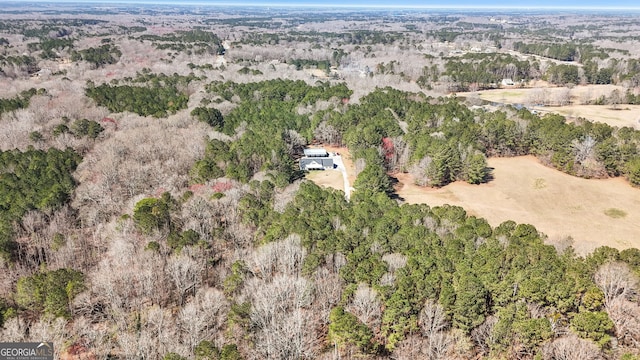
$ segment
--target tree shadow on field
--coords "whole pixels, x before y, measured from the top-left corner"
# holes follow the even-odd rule
[[[483,179],[483,183],[488,183],[494,180],[495,179],[494,174],[495,167],[485,167],[485,174],[486,174]]]
[[[405,201],[405,198],[401,197],[397,192],[399,189],[397,188],[400,183],[398,179],[397,178],[393,176],[389,176],[390,184],[392,190],[394,191],[389,193],[389,197],[394,200]]]

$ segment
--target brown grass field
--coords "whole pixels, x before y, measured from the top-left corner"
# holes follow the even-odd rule
[[[501,103],[518,104],[526,104],[533,97],[533,93],[540,93],[545,94],[545,97],[551,100],[555,98],[554,95],[565,88],[555,87],[543,81],[538,81],[525,88],[512,87],[492,90],[483,90],[473,93],[456,93],[460,96],[468,96],[474,94],[484,100]],[[617,89],[624,93],[624,88],[613,85],[583,85],[570,88],[570,95],[573,103],[578,103],[584,100],[594,100],[602,96],[609,96],[613,90]]]
[[[624,93],[625,89],[612,85],[587,85],[573,87],[570,91],[572,105],[562,106],[555,106],[533,107],[533,109],[541,113],[557,113],[566,117],[568,121],[572,121],[579,117],[592,121],[606,123],[612,126],[629,126],[640,130],[640,106],[620,104],[615,108],[609,105],[578,105],[588,100],[594,100],[602,96],[609,96],[613,90],[617,89]],[[491,90],[485,90],[474,93],[458,93],[459,96],[467,96],[478,97],[483,100],[499,103],[512,104],[526,104],[530,102],[536,92],[545,94],[544,96],[553,102],[558,92],[563,91],[563,88],[549,87],[547,83],[540,82],[539,87],[527,88],[511,88]]]
[[[640,190],[632,187],[622,178],[599,180],[577,178],[544,166],[533,156],[511,158],[491,158],[488,162],[493,169],[494,180],[487,184],[473,185],[461,182],[457,182],[439,189],[424,188],[414,185],[410,175],[406,174],[399,174],[398,195],[408,203],[426,203],[432,206],[447,204],[462,206],[469,213],[486,219],[494,227],[507,220],[513,220],[519,223],[529,223],[548,236],[550,241],[556,241],[570,236],[573,240],[573,245],[579,255],[585,255],[599,246],[605,245],[620,249],[632,247],[640,247],[640,213],[636,210],[640,204]]]
[[[633,188],[623,178],[609,179],[584,179],[571,176],[545,166],[532,156],[509,158],[492,158],[488,160],[494,179],[487,184],[475,185],[459,182],[437,189],[414,186],[411,174],[394,174],[398,180],[397,193],[406,203],[425,203],[431,206],[449,204],[463,207],[469,214],[484,218],[494,227],[509,219],[519,223],[529,223],[548,236],[550,243],[572,237],[573,245],[579,255],[586,255],[597,247],[605,245],[620,249],[640,246],[640,214],[637,210],[640,205],[640,189]],[[322,186],[344,190],[341,172],[330,170],[310,173],[307,178]],[[328,151],[340,152],[343,156],[351,184],[355,178],[353,164],[346,148],[326,147]]]
[[[306,179],[310,180],[322,187],[327,187],[335,189],[344,191],[344,185],[342,173],[338,170],[325,170],[321,171],[311,171],[306,175]]]
[[[617,110],[607,105],[572,105],[560,107],[552,107],[536,108],[540,113],[544,113],[548,112],[555,113],[565,116],[568,121],[572,121],[579,117],[584,118],[591,121],[605,123],[612,126],[619,127],[628,126],[640,130],[640,105],[624,105],[618,105]]]

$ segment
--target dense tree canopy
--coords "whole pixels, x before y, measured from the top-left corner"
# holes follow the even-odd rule
[[[186,108],[189,97],[185,92],[177,89],[198,78],[194,76],[180,76],[176,74],[169,76],[162,74],[152,74],[148,69],[144,69],[135,79],[129,78],[123,80],[135,84],[144,83],[148,86],[130,85],[114,85],[106,83],[97,86],[92,82],[88,82],[85,94],[92,99],[99,105],[107,107],[111,112],[119,112],[128,111],[136,113],[142,116],[164,117]]]
[[[36,209],[41,210],[54,209],[68,202],[76,184],[71,174],[81,160],[80,156],[71,149],[63,150],[51,149],[47,151],[31,149],[23,152],[17,150],[0,152],[0,254],[3,258],[8,259],[15,255],[15,247],[12,236],[12,222],[20,220],[27,211]]]

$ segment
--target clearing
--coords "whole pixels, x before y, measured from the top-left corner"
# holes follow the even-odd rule
[[[640,105],[631,105],[621,104],[615,109],[608,105],[572,105],[560,107],[535,107],[534,109],[540,113],[544,113],[548,112],[555,113],[565,116],[569,122],[574,121],[580,117],[591,121],[604,123],[616,127],[621,127],[628,126],[640,130]]]
[[[347,148],[343,147],[327,146],[320,146],[330,153],[338,154],[340,156],[334,157],[334,162],[337,168],[333,170],[310,171],[305,177],[320,186],[332,188],[344,191],[347,199],[349,199],[350,195],[353,190],[352,185],[355,181],[354,166]]]
[[[338,170],[318,170],[316,171],[310,171],[306,176],[307,179],[312,181],[318,185],[322,187],[327,187],[335,189],[344,191],[344,185],[342,173]]]
[[[572,105],[560,106],[531,106],[530,108],[540,113],[556,113],[566,117],[569,122],[581,117],[591,121],[600,122],[619,127],[629,126],[640,130],[640,105],[632,105],[620,104],[614,108],[610,105],[579,105],[588,101],[595,100],[603,96],[608,97],[616,88],[624,94],[624,88],[612,85],[586,85],[573,87],[569,91]],[[533,104],[539,102],[554,103],[561,92],[567,91],[567,88],[555,87],[549,87],[547,83],[540,82],[539,87],[525,88],[509,88],[462,93],[456,95],[472,98],[476,97],[491,102],[505,104]]]
[[[411,175],[402,173],[394,175],[399,181],[396,187],[398,195],[408,203],[425,203],[431,206],[449,204],[463,207],[469,214],[484,218],[494,227],[507,220],[531,224],[549,237],[549,242],[559,242],[569,237],[573,238],[573,245],[578,255],[586,255],[599,246],[607,245],[621,250],[632,247],[640,247],[640,212],[636,211],[640,205],[640,190],[633,188],[623,178],[607,179],[584,179],[571,176],[543,165],[533,156],[508,158],[492,158],[488,160],[489,167],[493,168],[493,180],[488,184],[475,185],[459,182],[437,189],[414,186]],[[345,190],[341,171],[328,170],[308,173],[307,178],[322,186]],[[355,181],[355,169],[347,148],[324,146],[327,151],[341,153],[350,183]]]
[[[548,236],[551,242],[561,240],[569,236],[573,238],[573,246],[579,255],[586,255],[597,247],[605,245],[620,249],[640,246],[640,214],[636,210],[640,204],[640,191],[632,187],[622,178],[608,179],[584,179],[571,176],[545,166],[532,156],[510,158],[493,158],[488,160],[489,166],[493,168],[494,180],[487,184],[473,185],[462,182],[457,182],[439,189],[423,188],[413,184],[413,180],[409,174],[398,174],[398,195],[408,203],[426,203],[432,206],[447,204],[462,206],[470,214],[487,219],[492,226],[496,226],[505,221],[512,220],[518,223],[529,223]]]
[[[511,87],[489,90],[483,90],[475,92],[465,92],[457,93],[458,96],[471,97],[476,96],[484,100],[498,103],[515,104],[528,104],[537,102],[540,100],[546,100],[552,103],[559,97],[559,94],[566,91],[567,87],[557,87],[542,81],[530,83],[530,87],[525,88]],[[595,100],[603,96],[607,97],[617,88],[623,95],[625,91],[623,87],[612,85],[582,85],[573,87],[569,91],[571,101],[575,104]]]

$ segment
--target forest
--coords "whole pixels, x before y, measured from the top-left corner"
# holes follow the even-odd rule
[[[635,232],[619,243],[600,241],[593,251],[583,252],[582,239],[570,233],[561,239],[544,234],[534,223],[492,222],[462,206],[410,202],[398,192],[403,180],[427,193],[458,185],[476,189],[492,186],[496,175],[489,160],[528,157],[557,172],[605,185],[614,179],[634,200],[640,184],[640,128],[635,116],[640,97],[640,53],[634,44],[640,34],[640,21],[622,14],[579,13],[574,21],[555,13],[512,14],[477,12],[330,11],[149,5],[112,7],[63,5],[44,11],[16,4],[0,10],[0,229],[0,340],[16,342],[54,342],[55,359],[625,359],[640,359],[640,245]],[[345,186],[337,189],[320,185],[297,164],[305,148],[325,146],[335,159],[342,152]],[[619,114],[619,122],[562,111],[571,106]],[[603,210],[611,222],[587,226],[616,226],[615,221],[634,221],[635,214],[612,208]],[[530,90],[527,102],[509,101],[510,92]],[[483,93],[503,90],[500,101],[484,100]],[[584,202],[576,206],[600,210],[601,204]],[[499,208],[502,198],[486,206]]]

